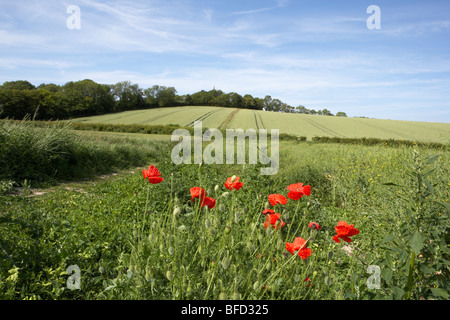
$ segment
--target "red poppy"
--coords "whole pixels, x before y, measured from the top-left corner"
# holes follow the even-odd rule
[[[288,197],[293,200],[297,200],[301,198],[304,195],[309,196],[311,193],[311,185],[303,186],[303,183],[295,183],[297,184],[292,184],[287,187],[287,190],[289,190]]]
[[[308,227],[314,230],[314,229],[317,230],[321,229],[320,225],[319,224],[314,222],[310,222]]]
[[[234,190],[232,189],[239,190],[243,185],[243,183],[238,181],[240,178],[239,177],[235,177],[235,179],[233,182],[232,179],[234,177],[228,177],[227,181],[225,183],[225,187],[230,190]]]
[[[267,229],[271,224],[276,229],[282,228],[285,224],[280,218],[280,214],[278,213],[274,213],[272,214],[270,213],[266,215],[265,228]],[[277,223],[279,219],[279,223],[277,225]]]
[[[205,198],[207,194],[205,190],[202,188],[198,187],[194,187],[190,189],[190,192],[192,196],[191,199],[192,203],[194,200],[194,198],[200,198],[204,199]]]
[[[298,256],[299,256],[303,259],[305,259],[311,255],[311,249],[307,248],[306,249],[306,245],[307,241],[304,239],[300,237],[296,237],[293,243],[290,243],[286,242],[286,248],[293,256],[294,252],[294,251],[298,251]]]
[[[144,168],[143,172],[142,170],[144,179],[147,179],[148,177],[148,181],[153,184],[157,184],[160,183],[165,179],[159,176],[161,176],[161,175],[158,169],[152,165],[148,167],[150,168],[146,170]]]
[[[305,287],[309,287],[311,284],[311,279],[308,277],[304,279],[305,282],[309,282],[307,286]]]
[[[274,210],[270,209],[265,209],[265,211],[264,209],[262,213],[265,215],[268,214],[273,214],[276,212]]]
[[[287,198],[280,194],[270,194],[268,197],[269,203],[273,206],[274,206],[278,203],[285,205],[287,202]]]
[[[201,204],[202,208],[204,206],[208,206],[209,210],[210,209],[214,208],[216,204],[216,200],[210,197],[204,197],[204,199],[202,203]]]
[[[346,242],[351,242],[353,241],[349,238],[352,236],[359,234],[359,230],[355,228],[353,224],[349,225],[349,224],[343,221],[339,221],[337,227],[336,225],[335,230],[338,234],[333,237],[333,240],[339,243],[341,243],[340,242],[339,238],[344,240]]]

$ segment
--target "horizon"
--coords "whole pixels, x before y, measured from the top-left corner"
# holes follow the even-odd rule
[[[143,89],[156,85],[174,87],[180,95],[216,88],[226,93],[233,92],[260,98],[268,95],[294,107],[302,105],[309,109],[329,109],[331,113],[344,112],[350,117],[364,117],[373,119],[444,123],[450,123],[450,21],[446,14],[450,8],[450,3],[435,0],[424,3],[418,0],[408,1],[347,1],[340,3],[329,1],[295,1],[283,0],[210,2],[189,0],[168,2],[158,0],[149,2],[80,0],[76,2],[62,1],[40,1],[31,3],[19,0],[12,3],[1,1],[0,26],[0,82],[26,80],[38,87],[41,83],[63,85],[68,82],[89,79],[102,84],[112,84],[122,81],[131,81]],[[372,4],[379,7],[380,15],[367,11]],[[369,21],[378,21],[380,25],[369,28]]]

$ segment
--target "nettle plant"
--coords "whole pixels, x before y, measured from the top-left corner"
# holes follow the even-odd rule
[[[390,182],[384,184],[398,189],[397,194],[401,205],[396,213],[397,219],[392,219],[391,232],[382,240],[381,248],[385,250],[385,257],[377,264],[384,265],[382,276],[390,290],[384,292],[391,298],[398,299],[419,299],[448,298],[449,276],[448,218],[449,204],[436,200],[440,191],[441,182],[446,183],[433,175],[439,169],[435,163],[439,159],[439,155],[423,158],[415,148],[412,155],[412,163],[403,163],[406,168],[405,172],[410,183],[405,185]],[[432,176],[435,181],[430,180]]]

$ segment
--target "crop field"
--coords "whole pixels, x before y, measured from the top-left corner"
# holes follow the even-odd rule
[[[2,144],[2,154],[22,154],[13,148],[32,146],[34,157],[49,158],[49,168],[77,165],[80,169],[99,166],[92,177],[47,184],[34,179],[15,181],[10,169],[2,171],[0,199],[0,299],[153,300],[363,300],[382,299],[411,300],[449,299],[449,181],[450,155],[448,150],[434,150],[418,147],[361,146],[281,140],[279,145],[280,167],[276,175],[260,175],[260,165],[174,164],[171,160],[172,144],[168,135],[158,135],[79,131],[61,128],[33,128],[4,122],[1,138],[16,139],[14,144]],[[42,149],[42,137],[48,140],[46,145],[53,145],[63,137],[67,144],[62,153],[56,149]],[[21,169],[30,164],[30,155],[11,163],[2,158],[2,163]],[[29,167],[38,178],[40,169],[48,175],[50,170],[41,166]],[[261,126],[269,124],[258,116],[255,121]],[[241,110],[250,119],[254,112]],[[108,159],[108,167],[101,166],[102,159]],[[18,177],[24,178],[25,170],[18,170]]]
[[[433,123],[376,119],[337,117],[271,112],[256,110],[213,107],[175,107],[173,108],[159,108],[144,110],[128,111],[120,113],[73,119],[72,121],[79,122],[107,123],[116,124],[135,124],[164,125],[173,124],[181,126],[192,126],[195,120],[202,121],[202,125],[207,128],[254,129],[279,129],[280,133],[307,137],[309,140],[316,136],[323,136],[349,138],[372,138],[419,141],[424,142],[437,142],[446,144],[450,142],[450,123]]]
[[[195,107],[189,108],[183,107],[163,108],[159,108],[144,110],[127,111],[120,113],[73,119],[76,122],[89,122],[115,124],[134,124],[157,125],[165,125],[174,124],[184,127],[193,126],[195,120],[202,121],[205,127],[215,128],[219,128],[220,126],[234,110],[233,109],[210,107],[204,106],[206,107]]]

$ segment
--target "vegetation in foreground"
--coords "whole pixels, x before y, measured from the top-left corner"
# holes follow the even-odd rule
[[[273,176],[261,176],[257,166],[243,165],[174,165],[170,160],[170,146],[158,148],[147,160],[146,167],[153,164],[161,175],[144,173],[140,170],[110,180],[88,184],[74,184],[72,188],[57,188],[39,197],[28,197],[26,187],[22,195],[2,195],[0,223],[0,291],[3,299],[448,299],[449,278],[448,259],[448,191],[449,163],[448,152],[408,147],[361,146],[330,144],[314,144],[285,141],[280,146],[280,172]],[[104,134],[103,143],[132,144],[132,139],[137,150],[144,150],[148,141],[130,136],[121,140]],[[68,266],[80,267],[80,289],[68,290]],[[311,187],[311,192],[296,188],[297,200],[290,198],[288,187],[298,183]],[[345,225],[341,221],[348,223],[347,233],[337,226]],[[275,193],[282,203],[270,201]]]

